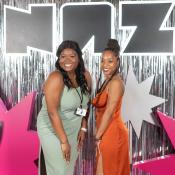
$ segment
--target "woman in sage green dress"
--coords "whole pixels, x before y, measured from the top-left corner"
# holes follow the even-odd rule
[[[90,94],[91,84],[91,78],[89,72],[85,69],[81,50],[76,42],[67,40],[61,43],[57,51],[57,55],[58,59],[55,65],[57,70],[51,73],[44,84],[44,96],[42,102],[42,106],[41,110],[38,115],[37,120],[37,130],[39,137],[44,157],[44,161],[46,168],[46,175],[73,175],[75,163],[78,156],[78,151],[81,147],[83,143],[87,129],[87,124],[88,106]]]

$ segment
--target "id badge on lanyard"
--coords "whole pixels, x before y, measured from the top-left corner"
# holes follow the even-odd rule
[[[82,117],[85,117],[87,112],[87,109],[85,109],[82,107],[83,97],[82,90],[81,92],[81,96],[80,94],[76,88],[75,88],[77,93],[79,96],[81,103],[80,101],[80,105],[77,109],[76,107],[75,114]]]
[[[83,116],[82,117],[86,116],[87,110],[82,108],[81,106],[77,108],[76,109],[75,114],[79,116]]]

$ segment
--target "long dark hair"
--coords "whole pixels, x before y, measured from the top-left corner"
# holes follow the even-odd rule
[[[69,88],[69,89],[73,87],[72,84],[72,83],[67,73],[64,69],[62,69],[59,63],[60,59],[61,52],[65,49],[69,48],[74,50],[77,54],[78,55],[79,63],[76,69],[75,68],[76,77],[76,81],[78,85],[79,86],[80,86],[82,93],[85,94],[89,93],[87,81],[84,74],[85,72],[85,68],[81,50],[77,42],[69,40],[64,40],[59,46],[57,50],[56,55],[58,58],[55,64],[56,69],[60,71],[63,77],[64,84]]]
[[[116,58],[117,60],[118,58],[119,64],[118,62],[118,67],[116,69],[113,73],[111,77],[107,80],[103,82],[100,88],[99,87],[100,82],[101,80],[102,72],[100,72],[100,76],[98,81],[97,84],[97,89],[96,93],[98,93],[102,92],[113,77],[115,75],[118,73],[119,73],[120,63],[119,53],[120,51],[120,47],[117,40],[115,39],[109,39],[107,43],[107,45],[103,51],[103,52],[108,51],[109,51],[113,52]]]

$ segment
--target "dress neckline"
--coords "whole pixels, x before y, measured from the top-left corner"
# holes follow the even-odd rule
[[[72,87],[69,89],[79,89],[81,87],[79,86],[77,87]],[[64,86],[67,88],[68,88],[66,85]]]

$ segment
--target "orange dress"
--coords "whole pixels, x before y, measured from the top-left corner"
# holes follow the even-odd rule
[[[100,143],[100,149],[99,151],[102,157],[103,167],[103,171],[104,175],[130,175],[129,153],[128,136],[128,131],[124,123],[121,118],[121,112],[122,96],[119,101],[118,101],[116,105],[116,109],[112,117],[112,119],[108,127],[103,135],[102,139]],[[93,99],[93,104],[96,108],[96,126],[98,130],[102,118],[106,108],[108,95],[106,91],[104,91],[100,94],[96,94],[98,95]],[[99,154],[97,151],[96,164],[97,165]]]

